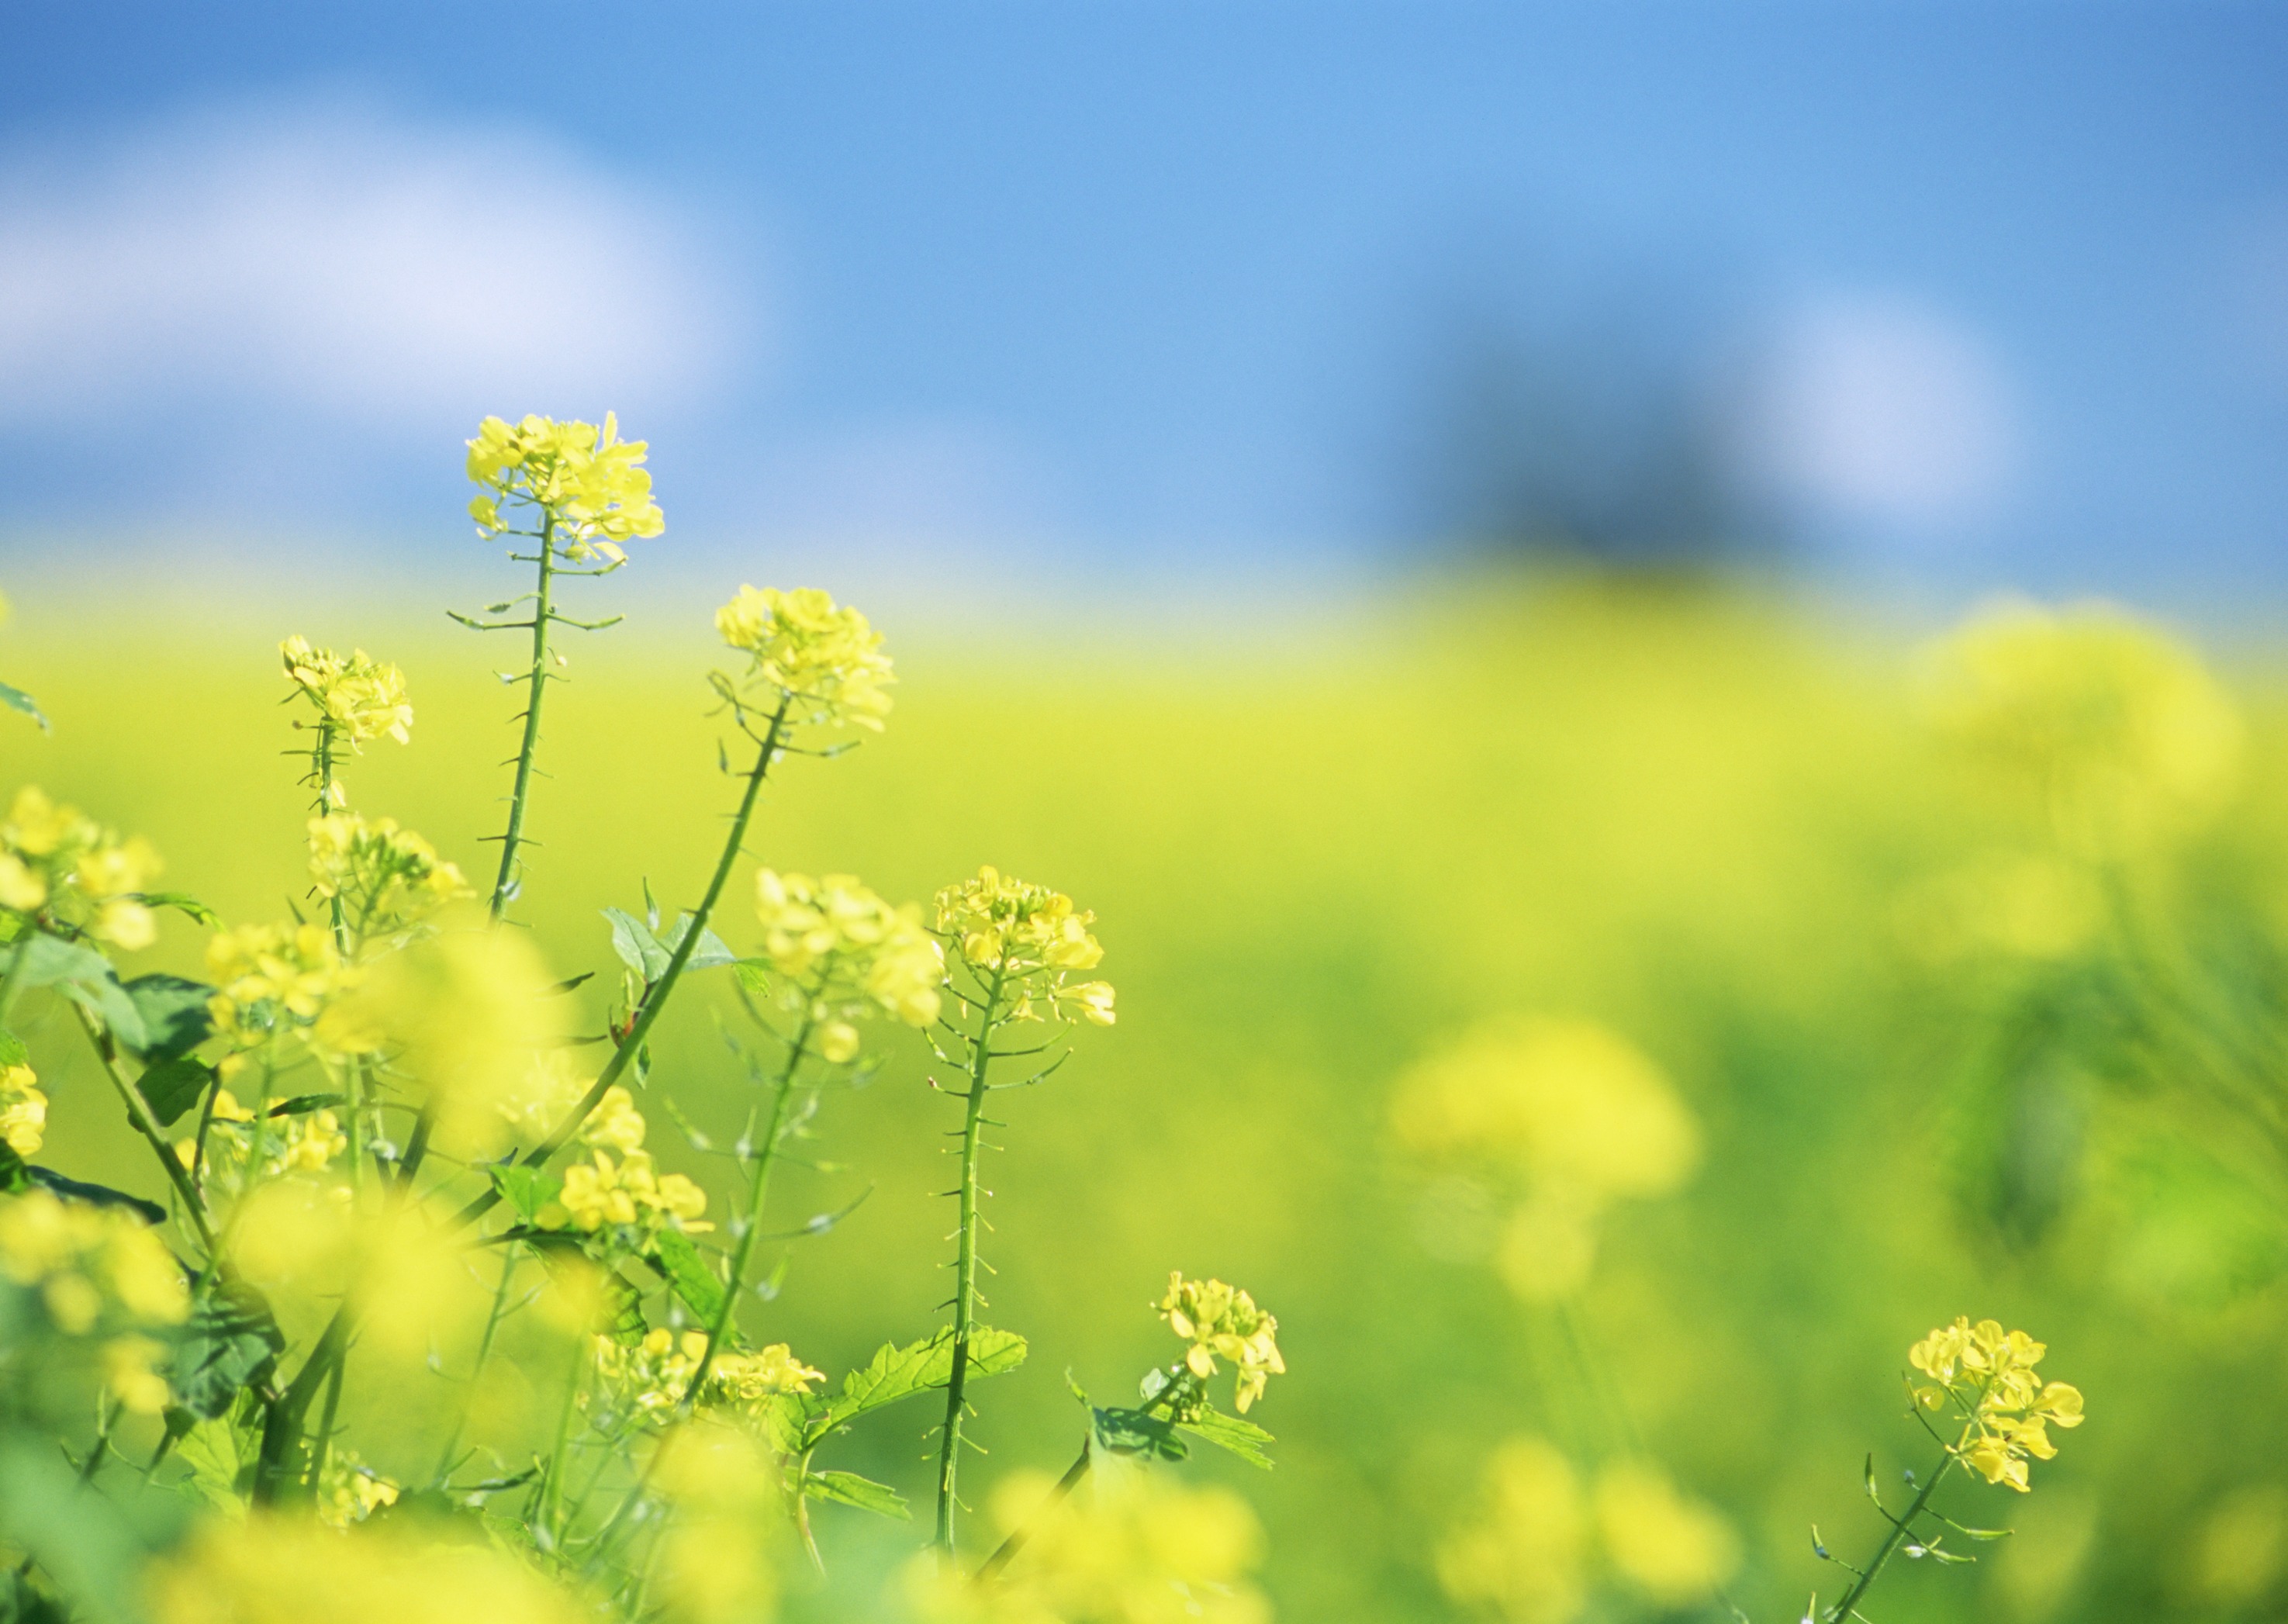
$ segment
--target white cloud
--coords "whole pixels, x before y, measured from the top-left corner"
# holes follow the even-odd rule
[[[144,403],[265,400],[365,425],[524,403],[562,412],[664,401],[706,391],[742,360],[751,323],[717,257],[676,213],[540,136],[511,130],[414,122],[367,105],[308,102],[234,110],[139,131],[93,154],[22,149],[0,154],[0,420],[87,419]]]
[[[1985,516],[2006,492],[2018,464],[2020,432],[2012,391],[2001,367],[1973,331],[1941,313],[1911,300],[1866,297],[1815,300],[1783,324],[1751,392],[1742,449],[1752,469],[1784,495],[1840,517],[1916,528],[1950,527]]]

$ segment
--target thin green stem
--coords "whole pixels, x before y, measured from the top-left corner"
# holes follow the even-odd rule
[[[21,988],[21,979],[28,960],[28,950],[34,933],[28,928],[11,957],[4,975],[0,977],[0,1026],[4,1026]]]
[[[1955,1462],[1954,1452],[1947,1449],[1921,1485],[1905,1514],[1894,1521],[1879,1548],[1839,1602],[1828,1611],[1827,1618],[1833,1624],[1850,1619],[1856,1605],[1872,1586],[1891,1557],[1906,1539],[1914,1520],[1925,1510],[1934,1492]]]
[[[544,504],[537,556],[536,607],[532,622],[532,661],[528,680],[527,706],[499,869],[489,903],[490,916],[497,921],[503,917],[518,883],[517,861],[541,729],[543,705],[549,673],[547,667],[552,580],[556,558],[553,541],[554,512]]]
[[[731,1331],[761,1228],[770,1175],[800,1064],[817,1024],[815,1015],[806,1014],[789,1050],[787,1060],[778,1079],[767,1126],[759,1146],[748,1210],[734,1248],[724,1301],[709,1330],[706,1344],[678,1406],[687,1413],[695,1404],[718,1351]]]
[[[211,1260],[217,1252],[216,1240],[202,1195],[171,1145],[165,1138],[159,1124],[134,1081],[126,1076],[113,1034],[98,1025],[83,1008],[74,1002],[73,1008],[111,1083],[122,1097],[131,1123],[148,1143],[182,1200],[187,1216]]]
[[[517,1267],[519,1248],[512,1245],[504,1248],[501,1273],[475,1355],[470,1382],[472,1390],[484,1374],[498,1327],[505,1315],[508,1293]],[[441,1454],[433,1482],[441,1486],[447,1481],[468,1419],[470,1405],[465,1402]]]
[[[1005,1568],[1027,1543],[1036,1523],[1066,1499],[1089,1472],[1092,1464],[1092,1437],[1085,1437],[1077,1457],[1053,1487],[1044,1503],[1034,1511],[1027,1522],[1013,1530],[1001,1544],[978,1569],[973,1578],[980,1583],[988,1582]]]
[[[972,1042],[960,1158],[958,1244],[951,1359],[945,1419],[942,1426],[934,1541],[949,1567],[954,1560],[957,1469],[965,1402],[966,1369],[975,1317],[980,1212],[978,1173],[992,1037],[1006,973],[1005,966],[997,968],[980,1010],[979,1029]]]
[[[576,1339],[574,1361],[543,1488],[541,1502],[536,1518],[536,1529],[553,1549],[561,1544],[565,1530],[553,1525],[556,1508],[561,1500],[561,1483],[568,1461],[574,1416],[585,1385],[591,1355],[585,1339]]]

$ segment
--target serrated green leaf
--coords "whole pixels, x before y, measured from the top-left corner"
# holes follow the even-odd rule
[[[756,1406],[756,1416],[767,1440],[777,1454],[789,1457],[798,1456],[816,1440],[807,1435],[812,1418],[808,1402],[802,1395],[789,1392],[769,1395]]]
[[[900,1347],[885,1343],[867,1366],[845,1376],[841,1393],[830,1402],[824,1417],[829,1426],[841,1425],[859,1416],[930,1389],[945,1387],[950,1382],[953,1353],[953,1334],[945,1328],[920,1341]],[[1000,1374],[1021,1365],[1028,1352],[1024,1337],[1013,1333],[980,1327],[973,1331],[965,1380]]]
[[[738,958],[711,930],[702,931],[699,940],[686,965],[687,971],[700,970],[738,963]],[[661,942],[671,954],[679,946],[694,923],[694,915],[685,912],[664,934]]]
[[[183,1492],[216,1510],[233,1516],[242,1514],[246,1507],[245,1491],[250,1486],[257,1450],[246,1446],[258,1441],[243,1436],[230,1418],[221,1416],[202,1420],[180,1437],[172,1452],[189,1470],[189,1477],[179,1485]]]
[[[655,1256],[647,1260],[703,1325],[713,1326],[723,1311],[727,1289],[687,1235],[673,1229],[664,1229],[660,1233]]]
[[[44,732],[52,731],[50,723],[30,695],[23,691],[5,683],[0,683],[0,704],[18,711],[32,719]]]
[[[897,1520],[910,1520],[911,1513],[903,1498],[889,1486],[846,1471],[830,1470],[806,1474],[802,1485],[805,1497],[849,1505]]]
[[[558,1198],[563,1187],[563,1178],[540,1168],[517,1163],[498,1163],[490,1165],[487,1169],[496,1190],[528,1224],[535,1220],[541,1209]]]
[[[645,923],[622,910],[608,907],[600,911],[611,926],[613,949],[622,962],[647,985],[656,982],[667,969],[671,954]]]
[[[1207,1406],[1193,1418],[1178,1423],[1181,1430],[1228,1452],[1259,1468],[1269,1470],[1274,1464],[1264,1446],[1275,1441],[1273,1435],[1256,1424]]]
[[[192,1056],[183,1055],[147,1067],[136,1085],[161,1126],[170,1126],[199,1102],[216,1074],[214,1069]]]
[[[191,1318],[177,1347],[169,1381],[179,1406],[198,1416],[213,1419],[229,1411],[242,1388],[267,1379],[286,1341],[262,1293],[242,1282],[212,1281],[195,1296]]]
[[[187,1053],[212,1033],[211,1003],[218,990],[207,984],[164,973],[146,974],[124,984],[124,991],[138,1010],[146,1029],[146,1041],[135,1050],[149,1062],[161,1062]]]

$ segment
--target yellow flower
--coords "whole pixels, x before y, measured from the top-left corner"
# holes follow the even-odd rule
[[[620,542],[660,535],[664,519],[652,497],[647,442],[619,440],[616,415],[608,413],[602,425],[528,416],[513,426],[498,416],[487,416],[468,445],[467,476],[483,489],[468,510],[483,535],[497,535],[507,527],[498,505],[504,500],[524,503],[544,513],[555,543],[576,563],[600,558],[612,566],[625,561]]]
[[[715,626],[727,645],[751,655],[751,677],[773,689],[794,721],[863,727],[878,733],[893,701],[884,689],[894,680],[891,659],[881,652],[882,638],[856,608],[836,606],[829,594],[818,589],[783,590],[743,585],[738,596],[718,610]]]
[[[2131,856],[2201,826],[2219,809],[2236,777],[2243,726],[2230,701],[2195,656],[2165,636],[2114,607],[2086,604],[2056,611],[2018,603],[1982,611],[1932,653],[1929,662],[1932,710],[1937,725],[1981,767],[1989,781],[2076,856],[2098,859]]]
[[[481,1541],[426,1538],[414,1525],[361,1528],[348,1535],[314,1518],[274,1517],[258,1512],[243,1519],[217,1518],[200,1525],[182,1546],[153,1562],[143,1584],[152,1624],[305,1624],[318,1611],[332,1624],[401,1624],[413,1620],[484,1620],[484,1624],[572,1624],[587,1615],[568,1593],[552,1586],[511,1555]]]
[[[280,645],[285,674],[318,712],[317,725],[355,753],[363,743],[385,735],[407,744],[414,717],[402,673],[397,666],[375,661],[360,648],[346,657],[331,650],[314,648],[306,638],[295,635]]]
[[[157,1367],[162,1363],[162,1346],[146,1336],[124,1335],[106,1342],[101,1351],[105,1383],[129,1411],[140,1414],[158,1414],[169,1403],[170,1390]]]
[[[644,1414],[661,1414],[679,1406],[706,1349],[707,1335],[695,1329],[677,1333],[656,1327],[632,1345],[600,1336],[594,1341],[598,1367],[619,1403]],[[812,1383],[824,1380],[823,1373],[792,1357],[789,1345],[783,1343],[745,1352],[719,1347],[700,1398],[703,1403],[755,1404],[781,1394],[808,1394]]]
[[[27,1159],[37,1153],[43,1145],[48,1101],[31,1066],[24,1065],[0,1066],[0,1139],[19,1156]]]
[[[616,1161],[608,1151],[597,1149],[590,1161],[568,1166],[560,1195],[539,1212],[538,1220],[544,1227],[574,1227],[592,1233],[608,1227],[653,1231],[670,1225],[695,1233],[713,1227],[699,1221],[706,1207],[705,1192],[682,1174],[656,1175],[649,1153],[633,1150]]]
[[[1259,1309],[1248,1293],[1217,1280],[1188,1280],[1179,1272],[1172,1272],[1169,1289],[1156,1306],[1175,1334],[1190,1343],[1185,1361],[1193,1374],[1204,1380],[1216,1374],[1219,1356],[1237,1366],[1235,1407],[1243,1415],[1263,1393],[1270,1375],[1286,1372],[1275,1339],[1277,1320]]]
[[[96,836],[96,827],[74,808],[54,803],[36,786],[25,786],[16,796],[5,824],[0,826],[0,843],[22,856],[37,859],[57,855],[69,846],[91,844]]]
[[[1727,1522],[1712,1509],[1680,1493],[1664,1474],[1647,1464],[1613,1464],[1600,1474],[1593,1496],[1596,1520],[1607,1557],[1616,1570],[1662,1606],[1679,1610],[1704,1601],[1738,1568],[1739,1543]]]
[[[918,906],[893,907],[850,875],[830,875],[818,878],[764,869],[757,875],[757,911],[764,930],[761,956],[790,984],[790,997],[813,1011],[824,1011],[821,1053],[837,1064],[856,1057],[856,1034],[845,1018],[876,1010],[914,1026],[927,1026],[940,1012],[943,976],[942,954],[924,926]]]
[[[226,1038],[234,1052],[253,1048],[273,1037],[296,1034],[326,1053],[364,1052],[374,1045],[338,1026],[320,1025],[338,999],[360,984],[361,970],[342,963],[330,933],[317,923],[282,923],[241,926],[211,937],[206,952],[206,967],[218,991],[209,1005],[217,1033]]]
[[[156,918],[139,894],[158,875],[163,864],[148,843],[138,836],[124,840],[71,806],[57,804],[34,785],[20,789],[0,829],[0,905],[21,913],[47,908],[55,925],[82,929],[98,939],[131,951],[148,947],[156,938]]]
[[[473,893],[457,866],[441,859],[427,840],[390,820],[336,811],[308,820],[310,866],[314,892],[321,897],[339,899],[352,931],[358,937],[401,929]]]
[[[973,878],[941,889],[935,899],[935,928],[982,986],[999,986],[1003,1005],[1016,1020],[1041,1019],[1037,999],[1062,1019],[1082,1019],[1100,1026],[1115,1024],[1115,990],[1108,981],[1071,984],[1072,974],[1097,967],[1104,950],[1091,931],[1096,915],[1076,908],[1069,896],[983,866]]]
[[[2047,1434],[2051,1426],[2071,1430],[2084,1420],[2083,1395],[2069,1383],[2045,1381],[2034,1373],[2047,1348],[2021,1330],[2007,1330],[1990,1318],[1974,1324],[1964,1315],[1949,1326],[1938,1327],[1909,1349],[1909,1363],[1934,1382],[1915,1390],[1918,1404],[1937,1409],[1951,1401],[1963,1418],[1963,1430],[1953,1452],[1965,1465],[1991,1482],[2025,1492],[2030,1488],[2028,1459],[2053,1459],[2057,1450]]]
[[[190,1312],[187,1287],[180,1266],[150,1227],[131,1212],[63,1200],[42,1188],[0,1199],[0,1277],[39,1296],[61,1331],[80,1335],[105,1323],[115,1331],[162,1328],[181,1323]]]
[[[48,893],[46,883],[42,875],[13,852],[0,852],[0,906],[21,912],[30,912],[37,909],[45,902]]]
[[[588,1145],[611,1148],[627,1156],[641,1150],[647,1130],[647,1121],[635,1105],[632,1094],[625,1087],[616,1085],[607,1090],[581,1128],[579,1137]]]
[[[1483,1512],[1446,1537],[1436,1552],[1436,1571],[1442,1586],[1454,1601],[1487,1609],[1510,1624],[1565,1624],[1579,1613],[1586,1599],[1587,1523],[1578,1477],[1566,1457],[1545,1440],[1520,1437],[1503,1444],[1487,1465]]]

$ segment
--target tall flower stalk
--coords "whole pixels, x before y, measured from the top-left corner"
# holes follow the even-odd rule
[[[1095,918],[1061,893],[1002,875],[989,865],[973,878],[943,889],[936,896],[936,930],[946,945],[954,1012],[939,1021],[938,1058],[958,1073],[961,1087],[945,1089],[964,1101],[957,1183],[950,1193],[958,1205],[955,1292],[949,1303],[951,1360],[939,1454],[934,1542],[949,1567],[954,1559],[960,1458],[968,1406],[966,1380],[983,1295],[980,1287],[981,1206],[981,1163],[989,1093],[1037,1084],[1060,1067],[1070,1051],[1058,1047],[1074,1023],[1114,1024],[1114,989],[1105,981],[1075,982],[1072,977],[1100,963],[1103,950],[1089,929]],[[994,1062],[1039,1058],[1054,1051],[1054,1057],[1019,1081],[993,1081]],[[1033,1042],[1016,1036],[1030,1025],[1043,1029]]]
[[[627,562],[622,542],[661,534],[664,519],[651,496],[646,441],[620,442],[615,416],[608,413],[603,426],[528,416],[516,425],[489,416],[468,445],[467,473],[481,489],[468,509],[483,536],[516,536],[533,543],[535,551],[508,555],[536,570],[534,591],[488,607],[487,614],[504,614],[528,603],[529,619],[489,620],[454,613],[453,618],[475,630],[528,630],[531,654],[527,671],[504,679],[526,685],[527,693],[500,860],[488,907],[497,921],[521,890],[522,851],[546,692],[564,658],[551,646],[551,627],[597,631],[620,622],[620,614],[588,622],[564,615],[554,605],[559,577],[610,574]]]

